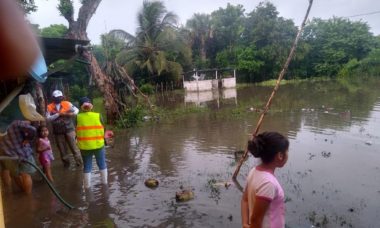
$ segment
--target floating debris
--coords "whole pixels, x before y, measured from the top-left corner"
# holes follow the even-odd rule
[[[309,160],[311,160],[317,155],[310,153],[308,153],[309,157]]]
[[[158,187],[159,183],[159,181],[155,179],[151,178],[148,179],[144,182],[146,187],[153,188],[154,188]]]
[[[372,141],[369,140],[365,142],[365,144],[370,146],[371,145],[373,144]]]
[[[259,113],[263,112],[263,110],[259,108],[250,107],[246,109],[248,110],[247,111],[251,112],[255,112]]]
[[[151,119],[153,117],[149,116],[144,116],[143,119],[145,121],[147,121]]]
[[[176,201],[181,202],[185,202],[193,199],[194,197],[194,193],[190,190],[183,190],[179,192],[176,192]]]
[[[324,158],[328,158],[331,157],[331,152],[323,151],[321,153]]]
[[[223,181],[225,182],[219,182],[211,183],[213,187],[219,187],[224,186],[227,190],[232,184],[232,183],[228,181]]]

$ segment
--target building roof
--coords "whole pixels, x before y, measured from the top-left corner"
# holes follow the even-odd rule
[[[41,42],[41,47],[43,50],[44,57],[47,65],[49,65],[54,62],[61,59],[69,59],[74,56],[75,56],[76,52],[76,45],[79,45],[84,46],[89,44],[89,40],[77,40],[73,39],[57,38],[50,38],[42,37],[40,38]]]

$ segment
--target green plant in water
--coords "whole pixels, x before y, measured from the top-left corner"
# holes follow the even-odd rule
[[[129,128],[137,126],[143,122],[144,120],[144,116],[146,116],[147,112],[147,111],[143,106],[139,105],[138,105],[135,107],[126,109],[121,119],[117,121],[117,126],[120,127],[125,127]]]

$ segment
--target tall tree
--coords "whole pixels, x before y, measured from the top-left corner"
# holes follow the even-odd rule
[[[226,8],[220,8],[212,13],[211,15],[214,33],[213,36],[215,41],[219,48],[219,49],[223,49],[227,48],[231,50],[236,46],[244,30],[243,22],[244,20],[244,9],[242,5],[237,5],[235,6],[228,3]]]
[[[159,1],[144,1],[143,6],[137,16],[138,22],[138,27],[135,36],[119,30],[115,31],[127,40],[126,44],[127,48],[118,56],[118,61],[127,68],[129,72],[136,76],[140,76],[137,80],[159,81],[169,77],[172,81],[172,76],[177,77],[181,74],[182,66],[178,63],[179,59],[184,59],[191,58],[190,50],[186,46],[176,27],[177,21],[177,16],[173,13],[167,11],[163,3]]]
[[[187,21],[186,26],[187,28],[190,32],[190,39],[192,47],[194,51],[193,55],[199,55],[197,56],[193,56],[199,58],[201,62],[205,62],[207,58],[206,49],[206,43],[212,36],[211,18],[210,15],[206,14],[201,14],[197,13],[192,16],[192,18]]]
[[[293,40],[297,32],[297,29],[292,20],[283,18],[278,16],[278,12],[275,6],[269,2],[262,2],[253,11],[249,13],[247,18],[246,18],[244,31],[242,35],[244,44],[253,46],[257,48],[257,58],[263,63],[260,68],[256,76],[256,81],[261,80],[266,80],[274,78],[279,71],[289,52]]]
[[[79,10],[78,18],[75,21],[74,16],[74,8],[72,0],[60,0],[58,7],[58,9],[62,16],[68,21],[69,27],[68,33],[66,34],[66,38],[84,40],[89,40],[88,36],[86,31],[90,20],[93,15],[100,4],[101,0],[82,0],[81,2],[82,4]],[[119,112],[120,107],[119,107],[117,94],[114,88],[114,84],[111,78],[104,74],[101,69],[94,55],[86,50],[85,49],[83,54],[89,63],[89,70],[99,89],[103,93],[104,97],[105,106],[107,113],[108,120],[114,120]]]
[[[318,19],[318,18],[312,20],[310,24],[305,28],[304,39],[311,47],[309,54],[305,58],[305,63],[308,67],[308,73],[314,76],[336,76],[342,66],[354,58],[360,60],[367,56],[374,44],[373,34],[369,31],[369,27],[365,22],[357,21],[354,22],[343,18],[335,17],[327,20]]]

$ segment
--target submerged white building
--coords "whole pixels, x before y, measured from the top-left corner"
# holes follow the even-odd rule
[[[186,73],[189,73],[193,75],[186,77],[185,73],[183,76],[183,86],[186,91],[205,91],[222,88],[236,88],[236,70],[226,69],[208,69],[206,70],[195,70]],[[206,73],[210,73],[210,72],[214,74],[212,78],[206,79]],[[220,74],[221,71],[225,72],[226,71],[232,71],[232,74]]]

